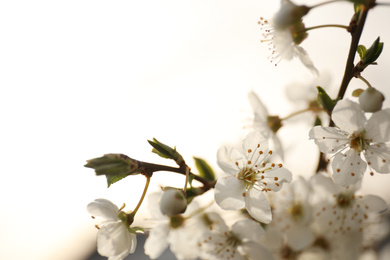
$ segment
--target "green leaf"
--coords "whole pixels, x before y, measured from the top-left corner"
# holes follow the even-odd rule
[[[111,185],[112,184],[117,182],[130,175],[126,174],[121,174],[123,175],[118,175],[114,176],[106,175],[108,187],[108,189]]]
[[[148,140],[149,144],[153,147],[152,152],[157,154],[158,155],[163,158],[170,159],[174,160],[180,167],[184,162],[184,160],[182,156],[176,151],[176,147],[174,148],[172,148],[158,141],[157,139],[153,138],[153,141]]]
[[[366,48],[364,45],[359,45],[357,49],[357,51],[360,57],[360,59],[363,59],[366,54],[367,49]]]
[[[97,158],[87,160],[87,164],[83,166],[94,169],[97,175],[115,176],[122,175],[138,174],[138,162],[123,154],[105,154],[104,156]]]
[[[200,176],[205,179],[210,181],[214,181],[215,179],[215,175],[213,170],[205,160],[197,157],[194,157],[195,163],[196,166]]]
[[[317,87],[318,92],[317,99],[318,103],[322,106],[325,111],[330,115],[333,109],[337,102],[337,100],[335,100],[331,99],[324,89],[318,86]]]
[[[364,65],[368,65],[376,61],[377,59],[380,55],[383,49],[383,43],[380,42],[380,37],[378,37],[373,43],[370,47],[366,52],[365,56],[361,59],[361,61],[363,64]]]

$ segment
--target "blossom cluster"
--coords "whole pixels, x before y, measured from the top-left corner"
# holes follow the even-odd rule
[[[131,175],[141,174],[148,178],[140,201],[134,210],[127,211],[104,199],[98,199],[88,205],[87,209],[93,217],[99,217],[104,220],[98,226],[97,244],[99,253],[111,260],[121,260],[134,252],[137,244],[136,233],[145,230],[133,225],[135,216],[144,199],[148,196],[148,208],[151,216],[150,225],[146,230],[148,234],[143,251],[152,259],[158,259],[168,247],[179,260],[205,259],[268,260],[344,259],[349,260],[361,259],[366,252],[375,252],[375,246],[386,233],[384,228],[382,233],[375,231],[384,224],[383,217],[388,207],[386,200],[376,195],[364,194],[362,187],[365,174],[373,175],[390,173],[390,108],[382,108],[384,96],[361,75],[367,66],[377,64],[376,60],[382,52],[383,45],[378,38],[369,49],[361,45],[355,46],[361,60],[355,64],[354,53],[349,55],[345,74],[337,96],[332,99],[325,89],[312,83],[301,94],[293,93],[305,101],[304,108],[284,117],[270,114],[258,95],[253,91],[249,93],[249,103],[254,113],[253,125],[238,147],[222,145],[216,153],[219,170],[217,174],[203,159],[195,158],[198,174],[194,173],[177,150],[154,139],[149,142],[158,156],[175,161],[178,168],[142,162],[121,154],[109,154],[88,161],[86,167],[95,169],[97,175],[105,175],[109,185]],[[270,60],[299,58],[318,80],[319,73],[307,53],[300,45],[308,36],[308,30],[329,27],[342,28],[352,35],[352,43],[358,42],[368,11],[375,7],[375,1],[350,0],[356,8],[349,25],[326,25],[307,28],[302,20],[312,9],[335,1],[326,2],[313,6],[297,5],[288,0],[282,0],[280,9],[272,21],[260,18],[263,42],[269,42],[273,49]],[[288,127],[289,119],[300,114],[309,115],[304,118],[311,126],[306,138],[318,146],[318,166],[310,177],[303,177],[300,173],[290,170],[283,161],[287,155],[279,138],[279,129]],[[184,187],[161,186],[161,191],[147,194],[150,179],[158,171],[170,171],[186,176]],[[344,97],[346,89],[354,77],[367,84],[367,90],[355,89],[350,97]]]

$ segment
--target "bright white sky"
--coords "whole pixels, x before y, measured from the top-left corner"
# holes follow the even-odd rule
[[[270,19],[278,6],[278,1],[195,0],[103,1],[98,0],[36,1],[15,0],[0,2],[0,98],[1,120],[0,150],[2,187],[0,191],[0,258],[18,260],[81,259],[94,248],[96,231],[92,220],[86,211],[86,205],[96,198],[107,198],[118,204],[127,203],[129,209],[134,207],[142,191],[144,180],[142,176],[127,179],[107,189],[105,177],[96,177],[92,170],[83,167],[86,160],[108,153],[123,153],[141,160],[168,163],[151,153],[147,140],[154,137],[177,148],[192,165],[191,156],[201,156],[215,165],[215,152],[221,144],[238,142],[244,133],[243,127],[250,125],[252,114],[246,97],[249,90],[257,91],[272,113],[287,115],[290,105],[283,96],[285,84],[292,80],[304,83],[311,80],[311,74],[297,61],[281,61],[276,68],[265,59],[269,54],[265,45],[260,44],[260,32],[257,21],[261,15]],[[326,29],[312,32],[304,45],[319,69],[331,73],[333,88],[337,86],[343,70],[349,39],[347,34],[337,29]],[[385,43],[385,50],[379,68],[367,71],[367,79],[379,89],[387,87],[382,85],[389,67],[390,56],[386,48],[390,36],[383,26],[390,24],[385,8],[371,14],[362,41],[367,46],[379,35]],[[302,156],[288,158],[286,163],[298,174],[307,174],[315,166],[309,159],[317,157],[307,150],[314,148],[304,132],[292,139],[301,141],[300,146],[289,144],[290,150],[303,152]],[[323,10],[332,10],[332,17],[322,10],[314,11],[307,19],[310,26],[327,23],[348,23],[352,6],[344,3],[335,12],[331,6]],[[151,179],[155,189],[158,184],[181,185],[182,180],[170,172]],[[376,176],[375,183],[388,181],[389,176]],[[355,81],[355,87],[365,87],[359,82]],[[366,188],[378,192],[377,186]],[[294,130],[307,130],[307,125]],[[373,23],[375,17],[381,23]]]

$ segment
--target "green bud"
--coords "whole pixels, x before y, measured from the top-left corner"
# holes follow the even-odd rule
[[[365,47],[361,45],[358,47],[357,51],[361,59],[359,63],[356,66],[357,71],[362,72],[367,66],[372,65],[377,65],[376,61],[379,57],[383,49],[383,42],[380,42],[380,37],[378,37],[370,47],[369,49],[365,50]]]
[[[184,159],[183,158],[176,150],[176,148],[172,148],[158,141],[157,139],[153,138],[153,141],[148,140],[149,144],[154,147],[153,148],[152,151],[161,157],[168,159],[172,159],[173,160],[180,166],[184,163]]]
[[[94,169],[97,175],[116,176],[125,175],[138,174],[138,164],[136,160],[134,160],[123,154],[106,154],[101,157],[88,160],[86,165],[83,166]]]

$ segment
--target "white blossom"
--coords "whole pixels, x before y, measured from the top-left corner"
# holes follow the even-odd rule
[[[203,234],[203,239],[199,241],[199,248],[202,253],[202,258],[210,260],[255,260],[259,259],[264,260],[271,260],[273,258],[269,251],[263,246],[258,243],[261,237],[264,233],[264,231],[260,224],[252,220],[247,219],[238,221],[233,225],[231,231],[220,216],[216,214],[210,215],[209,216],[212,224],[208,230]]]
[[[226,176],[218,179],[215,188],[215,199],[217,203],[222,209],[231,210],[236,210],[245,207],[251,216],[255,219],[264,223],[268,223],[272,220],[272,216],[269,202],[266,195],[267,191],[277,191],[281,189],[284,182],[290,182],[292,178],[291,172],[284,168],[281,163],[277,164],[268,162],[268,158],[273,152],[268,149],[268,145],[266,140],[260,133],[255,131],[248,134],[243,143],[241,151],[234,148],[222,147],[218,150],[217,159],[218,164],[222,170],[226,173]]]
[[[104,220],[100,223],[97,239],[97,249],[100,255],[108,257],[109,260],[120,260],[124,258],[135,251],[137,243],[136,234],[137,229],[132,229],[122,220],[117,216],[121,213],[117,206],[110,201],[105,199],[97,199],[89,204],[88,203],[87,210],[94,217],[100,217]]]
[[[249,101],[254,113],[253,128],[256,131],[260,132],[270,141],[270,145],[274,148],[275,152],[279,154],[282,158],[284,157],[282,145],[280,140],[276,133],[281,125],[281,121],[278,122],[276,116],[275,119],[277,120],[272,121],[267,109],[259,97],[255,92],[252,91],[248,93],[248,97]]]
[[[273,210],[273,220],[270,225],[281,231],[279,232],[285,236],[286,244],[294,250],[299,251],[314,242],[314,235],[311,229],[312,213],[312,207],[309,202],[310,194],[311,196],[310,186],[304,178],[301,177],[290,184],[285,184],[282,190],[279,192],[272,194],[271,199]]]
[[[305,49],[300,46],[301,42],[305,37],[297,42],[294,39],[292,33],[291,28],[280,28],[276,26],[273,26],[273,23],[267,20],[260,18],[259,24],[261,25],[262,35],[262,42],[267,42],[272,50],[271,56],[269,57],[271,62],[276,64],[278,62],[283,59],[286,60],[291,60],[295,57],[299,58],[303,65],[309,69],[315,76],[319,75],[318,69],[315,66],[313,62]]]
[[[147,238],[144,246],[145,254],[149,256],[152,259],[157,259],[169,246],[171,251],[174,253],[177,259],[196,259],[199,255],[199,251],[197,248],[198,239],[202,232],[202,229],[206,228],[199,219],[199,216],[192,216],[199,208],[199,207],[196,201],[192,201],[188,206],[185,215],[181,214],[174,216],[163,215],[160,210],[159,203],[161,196],[161,192],[156,192],[148,195],[148,209],[153,219],[157,221],[157,222],[150,231],[148,238]]]
[[[390,173],[390,133],[388,130],[390,126],[390,109],[381,110],[375,113],[367,120],[364,113],[358,104],[349,100],[341,100],[336,105],[332,113],[332,119],[337,127],[326,127],[316,126],[312,128],[309,134],[310,138],[313,139],[323,153],[335,153],[332,163],[333,177],[336,183],[344,186],[357,183],[362,178],[367,166],[379,173]],[[365,161],[360,157],[363,152]]]

